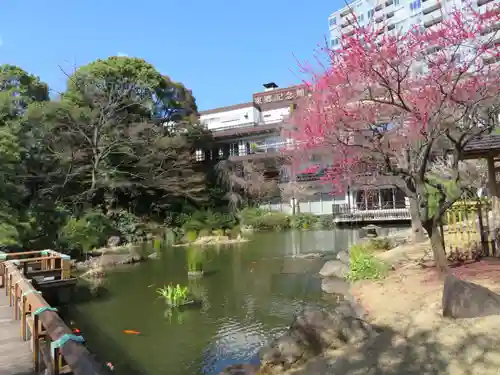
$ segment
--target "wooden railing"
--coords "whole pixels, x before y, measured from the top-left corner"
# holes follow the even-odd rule
[[[366,222],[389,221],[399,221],[410,220],[411,218],[410,212],[408,207],[398,208],[365,209],[352,208],[345,204],[334,204],[332,209],[335,222]]]
[[[13,309],[13,318],[20,321],[20,336],[25,341],[30,341],[33,358],[34,369],[37,374],[44,370],[46,375],[70,374],[81,375],[92,375],[105,374],[102,366],[98,364],[84,345],[84,337],[75,335],[59,316],[56,309],[52,307],[46,302],[41,293],[33,287],[32,282],[26,275],[49,275],[59,277],[62,281],[71,278],[69,257],[51,250],[33,251],[12,254],[0,253],[0,273],[3,287]]]

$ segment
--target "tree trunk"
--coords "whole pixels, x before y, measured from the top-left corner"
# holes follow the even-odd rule
[[[412,238],[414,243],[418,243],[422,242],[426,240],[424,229],[422,223],[420,219],[417,201],[415,199],[409,198],[410,206],[410,210],[412,230]]]
[[[434,223],[433,219],[428,222],[424,226],[429,236],[432,248],[435,264],[438,270],[442,274],[447,274],[449,270],[447,257],[443,243],[443,238],[438,226]]]

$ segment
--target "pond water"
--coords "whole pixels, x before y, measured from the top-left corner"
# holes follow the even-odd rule
[[[115,374],[170,375],[218,374],[224,367],[234,363],[251,362],[259,348],[286,330],[294,315],[306,304],[333,305],[336,299],[322,293],[317,273],[325,260],[300,258],[301,254],[323,252],[332,256],[359,239],[358,231],[351,229],[337,229],[326,231],[291,231],[279,233],[260,233],[253,236],[251,242],[218,248],[205,248],[204,268],[209,273],[202,278],[189,280],[187,274],[186,248],[170,248],[163,251],[160,258],[110,273],[105,282],[106,294],[100,299],[78,304],[70,309],[70,317],[86,339],[89,349],[103,361],[113,363]],[[202,301],[202,307],[169,315],[164,301],[157,298],[156,289],[170,282],[188,286]],[[123,330],[134,330],[141,334],[126,334]]]

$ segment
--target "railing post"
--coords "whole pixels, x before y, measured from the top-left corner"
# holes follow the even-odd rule
[[[0,287],[3,288],[5,287],[5,261],[7,260],[7,256],[8,256],[5,252],[1,252],[0,250],[0,277],[1,283]]]
[[[19,280],[15,282],[14,287],[14,320],[18,320],[19,318],[19,307],[18,300],[19,282],[21,280]]]
[[[33,345],[32,349],[33,353],[33,358],[34,368],[36,372],[40,372],[40,353],[39,326],[40,324],[38,315],[34,314],[32,314],[33,318],[33,322],[32,341]]]
[[[4,267],[4,279],[5,295],[8,296],[8,288],[9,290],[8,284],[8,280],[9,276],[8,269],[7,267]]]
[[[52,349],[51,347],[51,353],[53,360],[53,366],[54,372],[53,370],[53,375],[58,375],[60,374],[60,370],[62,366],[62,357],[61,357],[59,348],[56,348]]]
[[[71,263],[70,265],[71,260],[70,256],[66,255],[61,255],[61,264],[62,262],[61,269],[62,267],[61,275],[61,279],[69,279],[71,276]]]
[[[21,334],[23,341],[26,341],[27,339],[26,331],[27,327],[27,318],[26,303],[27,299],[25,295],[23,295],[25,294],[21,295],[21,302],[20,300],[21,308]]]
[[[8,289],[9,302],[9,306],[12,307],[12,274],[9,274]]]

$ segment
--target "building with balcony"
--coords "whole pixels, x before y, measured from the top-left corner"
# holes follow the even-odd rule
[[[369,24],[373,24],[378,28],[380,33],[391,32],[406,32],[416,25],[420,25],[426,29],[440,23],[444,19],[452,12],[457,9],[462,9],[469,2],[461,0],[357,0],[350,3],[343,8],[331,14],[328,19],[329,24],[330,42],[331,48],[339,48],[342,35],[351,36],[354,32],[356,23],[360,26],[365,26]],[[485,11],[493,6],[498,6],[499,0],[473,0],[470,4],[472,7],[481,12]]]
[[[216,145],[216,151],[212,150],[210,157],[218,159],[229,159],[235,161],[278,156],[280,151],[286,144],[286,140],[281,137],[282,130],[290,113],[292,107],[296,105],[296,101],[305,95],[305,87],[300,85],[284,88],[280,88],[272,81],[264,85],[265,91],[253,94],[252,101],[244,103],[208,110],[200,112],[200,120],[213,135]],[[197,158],[203,158],[209,156],[199,154]]]
[[[347,187],[341,192],[334,193],[331,185],[321,180],[325,170],[320,170],[314,173],[302,172],[319,163],[316,159],[306,163],[294,172],[286,157],[286,147],[291,141],[284,136],[291,112],[300,103],[300,99],[308,93],[303,85],[280,88],[273,81],[264,85],[264,91],[253,94],[251,101],[224,107],[200,111],[200,122],[213,133],[214,147],[210,150],[197,150],[196,155],[197,160],[229,160],[233,162],[258,161],[266,163],[266,178],[278,180],[283,192],[290,183],[298,184],[301,195],[300,199],[294,197],[289,201],[279,196],[262,206],[271,210],[289,213],[295,212],[310,213],[321,215],[332,215],[337,222],[353,222],[409,220],[408,203],[401,191],[390,182],[382,182],[375,187],[371,183]]]

